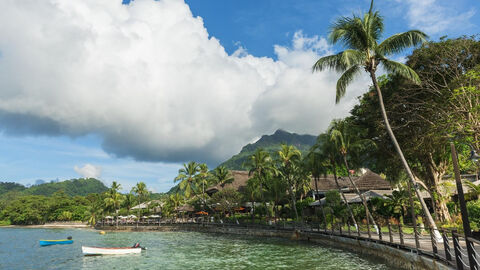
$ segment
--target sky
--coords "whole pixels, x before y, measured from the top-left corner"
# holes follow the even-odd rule
[[[312,74],[311,67],[317,58],[343,50],[327,41],[329,27],[336,18],[366,12],[370,4],[368,0],[313,1],[309,0],[250,0],[236,1],[214,0],[92,0],[72,1],[50,0],[2,0],[0,11],[0,181],[11,181],[32,185],[38,180],[62,180],[81,177],[97,177],[108,185],[114,180],[120,182],[125,193],[139,181],[144,181],[152,192],[166,192],[174,185],[173,180],[182,164],[191,160],[205,162],[212,168],[240,151],[242,146],[280,128],[296,133],[316,135],[325,130],[332,119],[346,116],[370,83],[366,76],[359,76],[347,90],[347,94],[338,105],[334,104],[335,84],[339,75],[332,71]],[[476,0],[384,0],[375,2],[375,6],[385,18],[385,36],[413,29],[423,30],[434,41],[443,36],[454,37],[477,34],[480,24],[480,2]],[[406,54],[390,56],[404,62]]]

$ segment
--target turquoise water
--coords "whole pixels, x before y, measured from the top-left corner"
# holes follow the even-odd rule
[[[366,260],[358,255],[339,250],[306,243],[301,243],[280,239],[207,234],[191,232],[109,232],[105,235],[100,235],[97,231],[86,229],[37,229],[15,228],[0,228],[0,269],[157,269],[318,269],[392,269],[383,264]],[[149,249],[140,254],[132,255],[84,257],[81,252],[81,245],[100,246],[132,246],[136,241]],[[75,244],[39,247],[38,239],[61,239],[72,235]]]

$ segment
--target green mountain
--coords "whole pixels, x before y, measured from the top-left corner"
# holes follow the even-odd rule
[[[274,134],[270,135],[263,135],[259,140],[252,144],[249,144],[243,147],[239,154],[235,155],[226,161],[220,164],[220,166],[224,166],[229,169],[236,170],[244,170],[246,169],[242,166],[249,156],[251,156],[255,152],[257,148],[262,148],[274,157],[281,148],[281,144],[293,145],[299,149],[302,153],[302,154],[306,154],[309,150],[316,142],[316,136],[308,135],[300,135],[295,133],[291,133],[284,130],[278,129]]]
[[[106,191],[109,189],[102,182],[96,179],[92,178],[86,179],[74,179],[58,182],[54,182],[54,181],[37,185],[34,185],[28,188],[22,185],[17,183],[5,182],[0,182],[0,198],[4,195],[15,193],[18,195],[42,195],[49,196],[58,191],[63,190],[66,194],[70,196],[74,196],[79,195],[84,196],[91,193],[101,193]]]

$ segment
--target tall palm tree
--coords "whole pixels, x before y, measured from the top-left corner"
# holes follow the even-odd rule
[[[321,175],[326,175],[327,173],[326,168],[327,167],[322,164],[324,160],[320,152],[315,151],[315,146],[313,146],[310,150],[305,159],[304,160],[305,166],[308,171],[310,171],[312,177],[313,177],[315,185],[315,194],[318,195],[318,182],[320,178]],[[325,224],[326,224],[326,217],[325,212],[323,206],[320,202],[320,199],[318,199],[319,204]],[[314,199],[316,199],[316,196],[314,195]]]
[[[118,210],[120,207],[123,201],[123,195],[119,193],[111,193],[104,201],[106,207],[111,209],[114,210],[116,218],[116,223],[118,227]]]
[[[348,127],[344,120],[333,120],[327,132],[329,134],[331,141],[333,141],[338,151],[342,156],[349,180],[355,191],[360,198],[364,206],[367,218],[369,218],[373,225],[376,229],[378,234],[378,228],[374,219],[369,209],[366,199],[360,191],[358,187],[351,177],[350,168],[347,159],[347,151],[351,149],[353,143],[352,140],[353,139],[349,132]]]
[[[200,183],[202,186],[202,200],[203,210],[205,210],[206,201],[205,196],[205,188],[208,187],[209,182],[208,182],[210,178],[210,173],[207,164],[203,163],[198,166],[199,173],[198,171],[197,177],[198,179],[197,183]]]
[[[149,192],[145,183],[143,182],[139,182],[132,188],[132,192],[136,194],[138,199],[138,203],[141,204],[146,201],[147,197],[148,199]],[[140,219],[141,214],[140,212],[141,210],[139,206],[138,211],[138,219]]]
[[[329,38],[332,44],[340,43],[346,47],[347,49],[337,54],[320,58],[313,66],[313,71],[321,71],[327,69],[333,69],[343,73],[337,82],[336,91],[336,104],[345,94],[346,88],[362,70],[366,71],[371,78],[374,87],[377,93],[382,116],[388,133],[413,186],[419,199],[426,217],[435,234],[437,241],[442,241],[440,234],[415,182],[414,176],[408,164],[392,130],[386,113],[381,90],[377,82],[376,75],[376,71],[380,65],[389,73],[401,76],[416,84],[420,84],[420,80],[416,72],[409,67],[401,63],[395,61],[389,60],[386,56],[401,52],[405,49],[422,44],[429,37],[424,33],[417,30],[411,30],[406,32],[395,34],[378,43],[384,30],[383,18],[378,11],[373,12],[373,0],[368,13],[364,14],[363,18],[355,15],[352,17],[340,17],[331,27]]]
[[[124,206],[127,210],[128,215],[129,214],[131,209],[135,204],[136,203],[136,199],[134,195],[135,194],[129,193],[127,195],[126,193],[123,203],[123,208]]]
[[[182,191],[184,191],[185,196],[188,198],[193,194],[195,194],[195,191],[197,187],[197,177],[196,177],[200,170],[199,165],[199,164],[193,161],[192,161],[187,164],[182,165],[184,166],[183,168],[179,169],[179,173],[178,175],[174,180],[174,182],[181,181],[179,186]]]
[[[266,210],[266,203],[264,197],[264,189],[266,186],[267,182],[276,172],[276,171],[269,153],[265,151],[261,148],[257,148],[254,154],[247,160],[245,165],[249,170],[249,176],[252,176],[253,179],[249,179],[249,183],[258,185],[259,192],[261,197],[261,200]]]
[[[293,209],[295,214],[296,220],[299,218],[298,213],[296,206],[296,194],[294,190],[296,186],[296,170],[299,165],[301,158],[301,153],[295,146],[282,144],[281,149],[278,153],[279,157],[280,165],[279,171],[282,177],[287,184]]]

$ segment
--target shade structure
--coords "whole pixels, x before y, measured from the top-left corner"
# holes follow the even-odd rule
[[[195,214],[200,215],[208,215],[208,213],[204,211],[198,211],[200,212],[196,212]]]
[[[138,218],[134,215],[128,215],[128,218]]]
[[[160,216],[158,215],[150,215],[149,218],[160,218]]]
[[[106,216],[105,219],[113,219],[113,217],[111,216]]]

